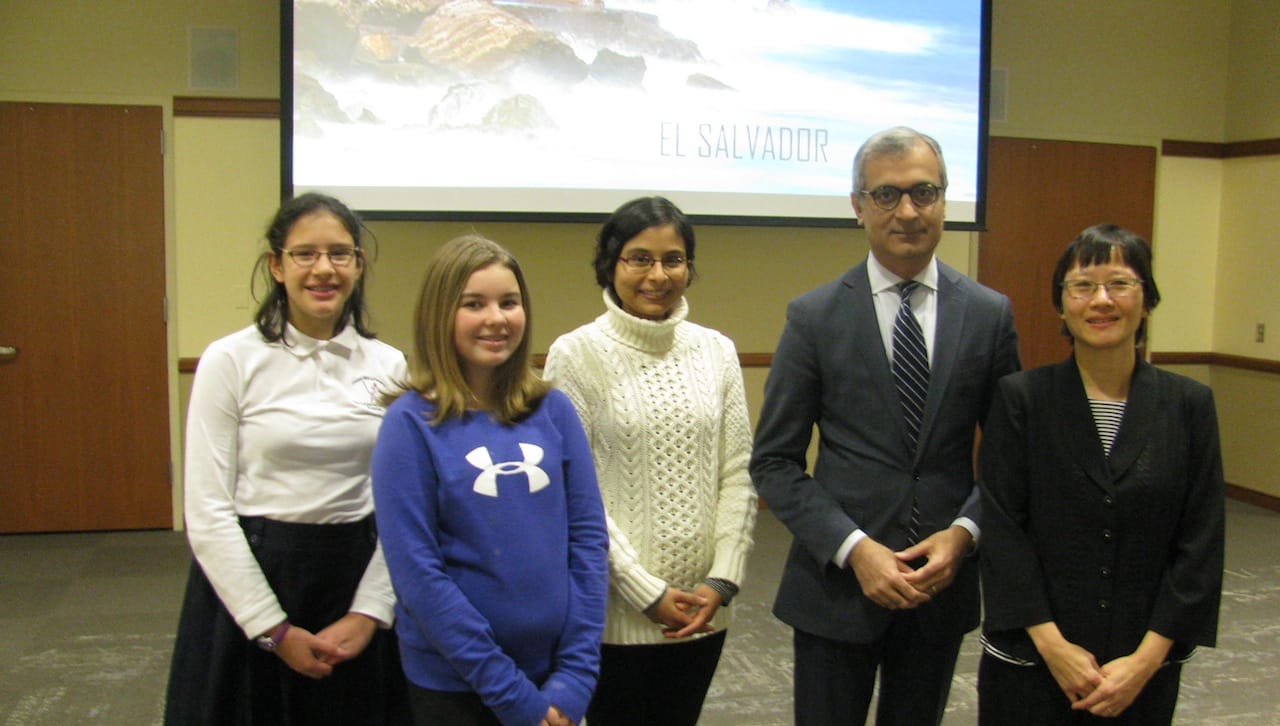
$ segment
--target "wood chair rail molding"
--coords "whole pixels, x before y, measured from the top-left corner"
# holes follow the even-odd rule
[[[1161,147],[1161,156],[1225,159],[1257,156],[1280,155],[1280,138],[1220,143],[1173,140],[1163,140]]]
[[[1150,354],[1151,363],[1158,365],[1213,365],[1274,374],[1280,374],[1280,361],[1222,354],[1190,352],[1164,352]],[[1280,498],[1240,486],[1227,483],[1226,495],[1230,498],[1280,512]],[[744,368],[768,368],[771,364],[773,353],[739,353],[740,365]],[[180,374],[194,374],[199,361],[198,357],[179,358],[178,368]],[[545,364],[546,354],[534,354],[533,364],[540,368]]]
[[[1150,363],[1157,365],[1211,365],[1229,368],[1275,374],[1280,374],[1280,361],[1274,360],[1235,355],[1204,352],[1153,352],[1150,356]]]
[[[182,96],[173,98],[173,113],[175,117],[188,117],[258,119],[280,119],[280,101],[276,99],[206,97],[194,97]]]

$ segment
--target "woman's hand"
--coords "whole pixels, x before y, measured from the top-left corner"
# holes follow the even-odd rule
[[[703,619],[700,624],[695,624],[695,617],[708,603],[707,598],[701,595],[687,592],[668,586],[661,599],[656,603],[645,610],[645,615],[652,621],[662,626],[668,637],[685,637],[684,635],[676,636],[675,633],[691,634],[695,632],[709,632],[713,629]],[[719,601],[718,594],[714,600],[718,607]]]
[[[1104,678],[1093,655],[1088,651],[1066,640],[1053,621],[1027,628],[1028,633],[1057,683],[1073,705],[1092,694]]]
[[[700,584],[693,590],[693,596],[703,598],[704,604],[694,609],[685,609],[686,614],[692,614],[689,624],[675,631],[669,628],[664,629],[665,637],[674,639],[687,637],[696,633],[710,632],[714,631],[714,627],[709,624],[722,603],[721,595],[712,588],[705,584]]]
[[[378,620],[359,613],[350,612],[315,635],[319,638],[340,648],[345,655],[340,658],[325,657],[321,659],[332,666],[356,657],[367,647],[378,627]]]
[[[1103,680],[1088,697],[1075,702],[1071,707],[1075,710],[1086,710],[1096,716],[1113,717],[1120,715],[1130,706],[1163,663],[1172,645],[1172,641],[1152,631],[1148,631],[1139,647],[1130,655],[1117,658],[1103,665],[1100,670]]]

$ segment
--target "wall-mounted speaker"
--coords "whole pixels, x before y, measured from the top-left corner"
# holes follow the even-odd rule
[[[992,67],[990,74],[988,120],[992,122],[1003,122],[1007,120],[1007,69],[1002,67]]]
[[[194,89],[225,90],[235,90],[238,85],[238,31],[233,28],[201,27],[190,27],[189,32],[189,86]]]

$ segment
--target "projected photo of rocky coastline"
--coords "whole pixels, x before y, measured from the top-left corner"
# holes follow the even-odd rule
[[[784,0],[528,0],[295,0],[293,15],[293,158],[295,187],[449,188],[464,196],[467,188],[644,189],[847,196],[850,157],[866,133],[907,120],[934,133],[963,165],[978,101],[975,39],[958,37],[963,23],[942,18],[900,20],[852,14],[849,4]]]

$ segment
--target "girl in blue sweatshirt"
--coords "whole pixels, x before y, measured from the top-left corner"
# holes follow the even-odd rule
[[[373,454],[372,473],[377,524],[396,596],[396,626],[416,723],[572,726],[582,719],[596,682],[607,585],[607,531],[591,453],[580,422],[567,397],[543,383],[530,368],[529,296],[519,264],[504,248],[483,237],[468,234],[443,245],[429,264],[416,312],[408,389],[388,407]]]

